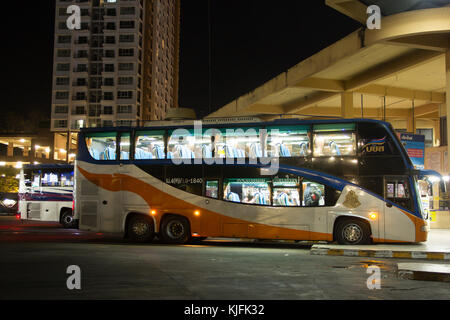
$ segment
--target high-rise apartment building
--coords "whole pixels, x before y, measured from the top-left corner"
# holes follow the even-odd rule
[[[180,15],[180,0],[56,0],[55,39],[52,108],[52,129],[55,133],[55,159],[70,159],[73,155],[76,133],[81,127],[101,127],[137,125],[140,121],[157,120],[163,119],[167,109],[178,106],[178,82]],[[68,30],[67,21],[70,15],[66,11],[70,5],[77,5],[81,10],[81,29]]]

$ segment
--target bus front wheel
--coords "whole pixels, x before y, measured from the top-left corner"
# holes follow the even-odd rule
[[[141,215],[136,215],[131,218],[128,224],[128,235],[130,239],[134,242],[144,243],[153,241],[155,235],[154,226],[152,219]]]
[[[370,244],[370,239],[371,233],[368,224],[358,219],[342,219],[337,222],[335,234],[335,238],[339,244],[344,245],[361,245]]]
[[[184,217],[176,216],[169,216],[163,220],[161,227],[160,234],[162,240],[167,243],[178,244],[184,244],[190,240],[190,226],[188,221]]]

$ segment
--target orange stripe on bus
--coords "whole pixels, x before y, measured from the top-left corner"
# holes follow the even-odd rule
[[[100,174],[90,173],[78,166],[78,169],[87,180],[106,190],[113,192],[126,191],[134,193],[138,195],[145,200],[151,210],[155,210],[158,214],[154,216],[158,225],[160,224],[162,216],[167,213],[177,214],[182,215],[189,219],[191,226],[191,233],[196,233],[200,236],[218,237],[223,236],[227,237],[248,238],[274,239],[297,240],[321,240],[332,241],[332,234],[307,231],[271,226],[230,217],[206,209],[200,208],[190,203],[168,194],[136,178],[122,174]],[[200,216],[194,215],[195,211],[200,211]],[[242,210],[245,210],[244,205]]]

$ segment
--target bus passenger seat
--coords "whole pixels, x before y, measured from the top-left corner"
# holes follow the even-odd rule
[[[204,159],[209,159],[213,158],[211,147],[208,145],[203,145],[202,148],[202,155]]]
[[[332,155],[341,155],[340,149],[339,148],[336,142],[335,141],[331,141],[329,144],[330,150]]]
[[[93,148],[91,150],[90,148],[90,152],[93,159],[94,158],[96,160],[101,160],[101,155],[103,155],[99,153],[99,151]]]
[[[116,160],[116,154],[115,149],[108,147],[105,150],[104,155],[105,153],[105,160]]]
[[[280,144],[280,156],[283,157],[291,157],[291,154],[289,150],[284,144]]]
[[[266,200],[263,194],[258,192],[258,193],[255,194],[255,204],[262,205],[267,205]]]
[[[121,160],[130,160],[129,152],[123,151],[121,151],[121,156],[120,154]]]
[[[138,148],[136,148],[135,159],[138,160],[152,159],[154,158],[152,154],[152,153],[147,152],[142,149]]]
[[[227,199],[228,201],[240,203],[241,201],[239,195],[235,193],[231,192],[227,195]]]

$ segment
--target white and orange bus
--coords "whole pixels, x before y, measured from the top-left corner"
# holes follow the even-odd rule
[[[295,240],[313,240],[336,241],[342,244],[359,244],[391,242],[426,242],[429,227],[420,202],[418,182],[423,174],[414,169],[408,156],[389,123],[374,120],[360,119],[303,121],[294,119],[263,122],[251,119],[210,119],[201,123],[192,121],[170,122],[152,122],[144,127],[96,128],[82,129],[79,135],[78,153],[75,165],[75,219],[79,219],[80,229],[121,234],[135,241],[146,242],[153,240],[155,236],[168,243],[181,243],[208,237]]]

